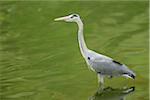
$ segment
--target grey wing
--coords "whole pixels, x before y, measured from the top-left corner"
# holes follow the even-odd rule
[[[105,75],[114,76],[118,76],[128,72],[129,70],[125,65],[118,62],[114,60],[105,58],[96,58],[90,61],[89,62],[93,69],[98,73]]]

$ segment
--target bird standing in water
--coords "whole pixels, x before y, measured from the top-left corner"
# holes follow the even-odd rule
[[[96,52],[91,50],[87,48],[84,38],[83,33],[83,23],[79,15],[77,14],[72,14],[64,17],[56,18],[55,21],[59,21],[62,20],[68,22],[73,22],[77,23],[78,27],[78,40],[81,53],[85,60],[87,64],[90,69],[97,73],[98,77],[98,82],[102,85],[104,85],[104,77],[107,76],[111,77],[124,76],[128,78],[130,78],[135,79],[135,75],[136,76],[134,72],[129,69],[125,64],[122,64],[116,61],[111,58],[101,54],[97,53]]]

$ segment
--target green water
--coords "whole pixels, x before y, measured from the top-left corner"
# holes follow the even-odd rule
[[[75,1],[67,2],[61,2],[47,1],[43,2],[35,1],[10,2],[0,1],[0,100],[89,100],[119,100],[122,98],[126,98],[123,100],[148,100],[149,93],[148,92],[149,87],[148,84],[149,79],[148,74],[149,74],[148,65],[148,14],[148,1],[96,1],[92,2],[88,1],[80,2]],[[98,87],[96,74],[88,69],[85,62],[80,53],[77,38],[77,25],[73,23],[57,22],[52,21],[54,18],[70,14],[71,13],[79,13],[84,22],[85,26],[84,33],[88,47],[93,50],[111,57],[129,66],[130,69],[134,70],[137,75],[136,80],[127,79],[122,77],[118,78],[108,79],[105,80],[105,91],[96,92]],[[135,87],[135,90],[129,93],[121,92],[125,89]]]

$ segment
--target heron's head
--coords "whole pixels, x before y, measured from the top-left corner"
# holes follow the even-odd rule
[[[81,17],[77,14],[72,14],[67,16],[61,17],[54,19],[56,21],[61,21],[62,20],[68,22],[77,22],[80,18]]]

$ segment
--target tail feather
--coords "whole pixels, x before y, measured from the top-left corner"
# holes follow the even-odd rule
[[[132,75],[128,75],[130,76],[134,79],[135,79],[135,75],[134,74],[130,74]]]
[[[123,73],[123,76],[130,78],[135,79],[136,75],[134,72],[130,71],[127,73]]]

